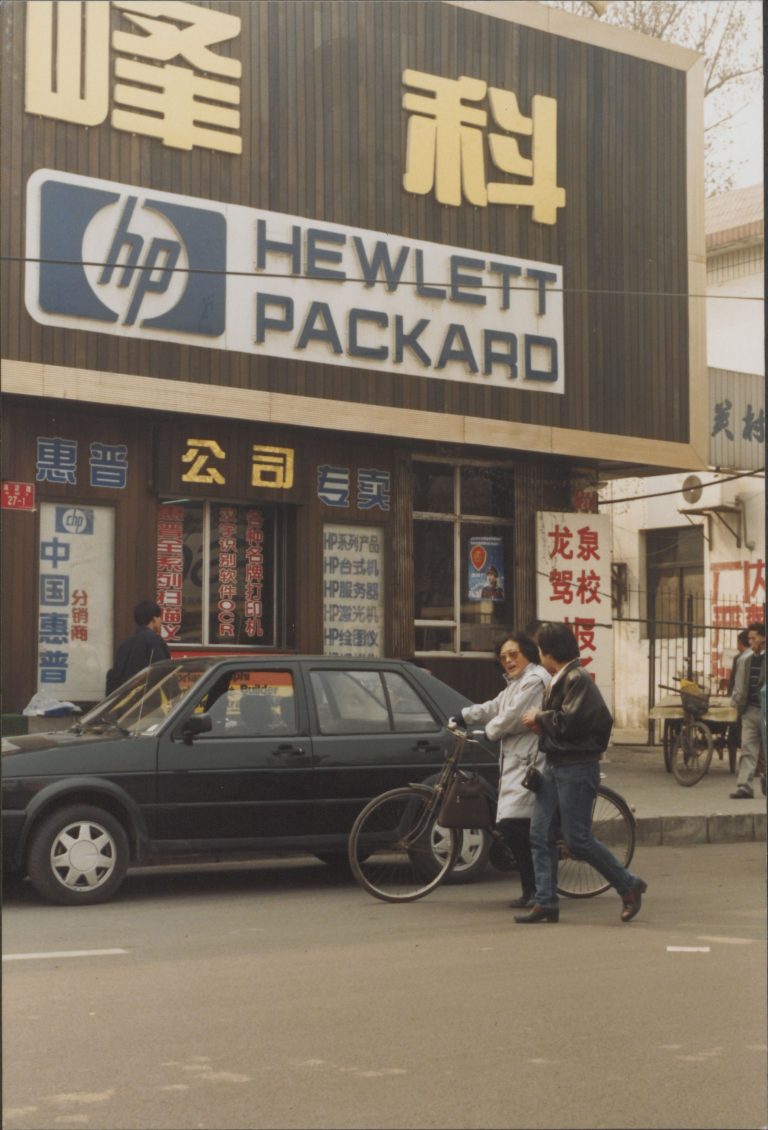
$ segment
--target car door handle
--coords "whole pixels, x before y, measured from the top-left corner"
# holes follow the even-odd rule
[[[442,751],[442,747],[428,740],[421,740],[416,742],[413,748],[418,752],[422,752],[437,753]]]
[[[299,747],[288,744],[281,745],[272,751],[272,756],[280,756],[284,755],[293,756],[301,756],[305,755],[305,751],[303,747]]]

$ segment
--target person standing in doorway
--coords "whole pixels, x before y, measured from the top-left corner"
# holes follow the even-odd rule
[[[137,627],[135,632],[120,644],[116,652],[113,667],[108,671],[106,679],[106,693],[109,694],[129,678],[152,663],[171,657],[168,646],[161,636],[162,611],[159,605],[149,600],[139,602],[135,607],[133,614]]]
[[[531,826],[531,843],[536,882],[535,904],[528,914],[514,917],[517,923],[557,922],[559,918],[557,875],[559,853],[556,838],[558,807],[560,815],[560,832],[571,855],[590,864],[618,891],[622,901],[621,920],[626,923],[637,915],[648,883],[624,868],[609,849],[592,835],[592,813],[600,779],[599,762],[609,740],[613,719],[594,681],[581,665],[578,642],[567,624],[546,623],[538,631],[538,642],[542,664],[553,678],[541,708],[528,710],[523,716],[523,723],[539,735],[539,748],[546,753],[542,782],[535,798]]]
[[[759,768],[765,774],[765,752],[763,748],[761,729],[761,689],[765,684],[765,623],[753,622],[748,625],[747,630],[750,648],[739,660],[736,666],[732,703],[739,709],[742,737],[736,791],[730,794],[731,799],[752,799],[754,795],[752,782]]]

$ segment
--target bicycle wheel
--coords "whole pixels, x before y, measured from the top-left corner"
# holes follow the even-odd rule
[[[610,849],[624,867],[628,867],[634,854],[635,842],[635,819],[624,798],[612,790],[601,785],[594,802],[592,826],[593,835]],[[571,898],[585,898],[594,897],[608,890],[610,885],[603,875],[585,861],[576,859],[569,855],[565,846],[561,844],[558,871],[558,893]]]
[[[433,788],[415,785],[392,790],[372,800],[357,816],[350,834],[348,852],[351,869],[359,884],[374,896],[388,902],[406,902],[418,899],[435,889],[448,873],[456,860],[461,842],[461,832],[455,829],[440,829],[440,853],[435,853],[433,838],[436,820]]]
[[[691,722],[682,729],[673,749],[672,760],[672,771],[679,784],[689,787],[696,784],[708,771],[713,753],[713,740],[709,728],[701,722]]]

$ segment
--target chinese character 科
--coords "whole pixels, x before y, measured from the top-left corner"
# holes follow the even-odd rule
[[[77,447],[77,441],[63,439],[59,437],[37,437],[37,446],[36,481],[43,481],[76,485]]]
[[[423,93],[405,92],[402,107],[412,115],[408,119],[406,162],[403,186],[406,191],[424,195],[434,190],[439,203],[458,206],[463,194],[467,201],[479,207],[491,203],[530,206],[534,222],[556,224],[557,210],[565,206],[566,191],[557,185],[557,100],[537,95],[532,98],[532,117],[521,115],[515,94],[500,88],[489,88],[484,81],[465,76],[449,79],[407,68],[403,73],[403,84]],[[487,93],[494,125],[506,133],[489,132],[488,143],[491,160],[498,171],[526,181],[486,181],[484,141],[488,117],[487,110],[464,104],[483,100]],[[517,139],[509,134],[530,138],[531,157],[521,156]]]
[[[569,528],[565,525],[561,530],[559,523],[554,525],[554,529],[548,532],[547,536],[552,539],[553,545],[550,553],[550,557],[562,556],[565,559],[572,559],[573,553],[569,546],[570,540],[573,535]]]
[[[723,431],[728,439],[733,441],[734,437],[733,432],[729,429],[730,419],[730,414],[732,406],[731,401],[726,399],[724,401],[716,403],[715,410],[713,427],[711,435],[714,436]]]
[[[743,419],[743,425],[742,438],[750,441],[754,438],[759,443],[765,443],[765,413],[762,407],[756,416],[750,403]]]
[[[389,472],[372,469],[362,469],[358,471],[357,507],[362,510],[377,507],[383,511],[390,511],[390,476]]]
[[[215,440],[187,438],[188,449],[181,457],[182,462],[192,464],[189,470],[182,474],[181,478],[184,482],[225,484],[226,480],[220,471],[214,466],[206,466],[207,460],[212,456],[218,459],[226,459],[226,454]]]
[[[252,450],[251,486],[288,490],[293,486],[294,474],[294,449],[259,445],[253,444]]]
[[[532,137],[532,155],[530,159],[522,157],[515,138],[493,133],[488,136],[492,162],[501,172],[525,178],[531,183],[488,182],[488,201],[493,203],[532,206],[532,218],[535,222],[553,225],[557,219],[557,209],[565,206],[565,190],[557,185],[557,101],[552,98],[536,95],[532,98],[532,118],[527,118],[519,112],[516,94],[497,88],[489,88],[489,99],[492,115],[497,126],[509,133]]]
[[[90,447],[90,485],[96,487],[125,489],[127,481],[127,444],[109,445],[96,442],[91,442]]]
[[[317,467],[317,496],[325,504],[332,507],[347,508],[350,504],[350,472],[348,468],[336,467],[322,465]]]
[[[487,111],[464,105],[464,101],[479,101],[485,97],[488,86],[484,81],[463,76],[456,80],[444,78],[407,68],[403,73],[403,84],[425,92],[427,94],[404,93],[402,107],[413,114],[408,120],[406,162],[403,186],[406,191],[424,195],[435,189],[436,198],[441,204],[457,205],[461,204],[462,186],[468,202],[481,206],[488,204],[484,175],[483,135],[480,131],[487,123]]]

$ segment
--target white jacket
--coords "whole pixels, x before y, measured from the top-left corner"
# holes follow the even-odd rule
[[[506,818],[530,818],[534,801],[534,794],[522,786],[522,779],[529,764],[536,764],[540,769],[545,759],[544,753],[538,751],[538,736],[523,724],[522,716],[528,709],[541,707],[544,693],[551,680],[549,673],[540,665],[529,663],[517,678],[507,679],[507,685],[496,698],[485,703],[464,707],[461,714],[467,725],[484,724],[488,739],[494,741],[501,739],[500,780],[496,821]]]

